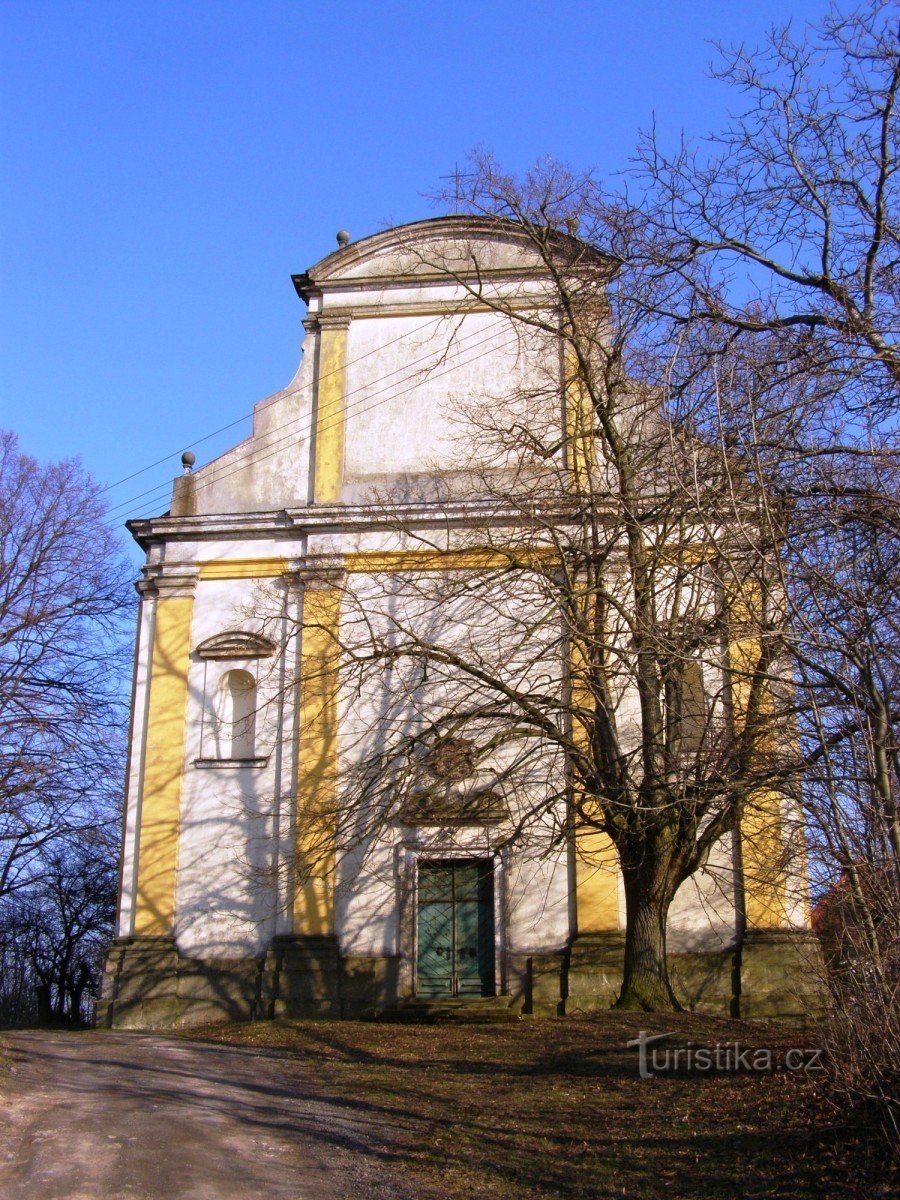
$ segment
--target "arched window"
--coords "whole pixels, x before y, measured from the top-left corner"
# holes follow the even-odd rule
[[[255,732],[257,701],[256,683],[250,672],[240,669],[233,669],[224,673],[219,684],[219,694],[217,707],[218,743],[219,758],[238,760],[253,759],[255,752]]]

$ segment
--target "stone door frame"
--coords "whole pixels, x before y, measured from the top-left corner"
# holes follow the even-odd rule
[[[482,831],[458,830],[451,833],[443,830],[431,836],[423,834],[399,844],[397,859],[399,902],[399,947],[400,955],[399,990],[400,998],[411,998],[416,994],[418,888],[418,866],[420,861],[491,859],[493,869],[495,994],[505,994],[507,983],[506,957],[507,945],[507,898],[508,848],[494,846]]]

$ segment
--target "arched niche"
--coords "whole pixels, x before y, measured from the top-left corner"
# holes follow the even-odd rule
[[[217,702],[218,747],[220,760],[249,761],[255,757],[255,735],[257,700],[256,680],[248,670],[235,668],[225,671],[219,680]]]

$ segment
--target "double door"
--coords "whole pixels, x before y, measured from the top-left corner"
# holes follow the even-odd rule
[[[417,954],[417,993],[424,996],[493,995],[495,990],[493,864],[491,859],[420,862],[418,871]]]

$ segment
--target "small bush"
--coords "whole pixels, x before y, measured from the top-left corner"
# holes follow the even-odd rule
[[[830,1004],[825,1036],[834,1099],[844,1112],[848,1106],[875,1126],[894,1150],[900,1152],[900,896],[894,863],[880,866],[856,866],[852,880],[847,874],[818,907],[816,924],[826,958]]]

